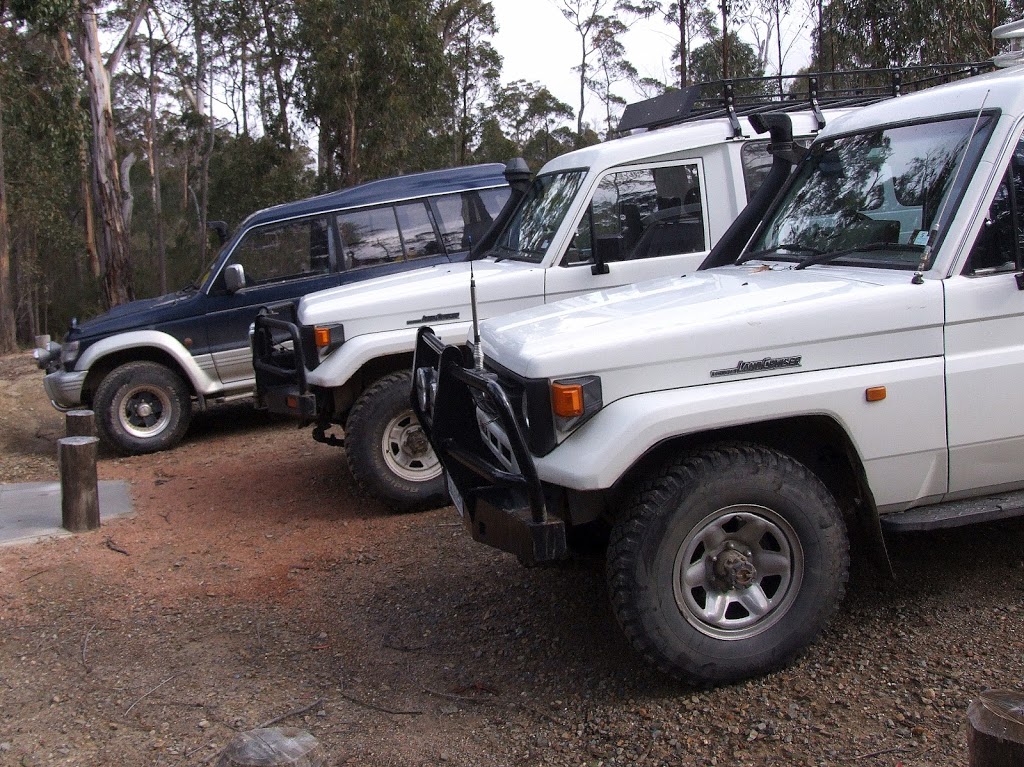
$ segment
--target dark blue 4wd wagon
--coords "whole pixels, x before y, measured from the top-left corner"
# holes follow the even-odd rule
[[[472,243],[484,234],[510,194],[499,163],[407,175],[373,182],[340,191],[259,211],[245,220],[198,282],[173,294],[124,304],[86,322],[74,323],[61,343],[50,343],[34,352],[38,365],[46,370],[44,385],[53,405],[61,410],[89,407],[95,410],[101,438],[119,451],[130,454],[153,452],[177,445],[189,426],[194,401],[202,409],[210,402],[250,396],[254,381],[248,333],[259,308],[345,283],[465,258]]]

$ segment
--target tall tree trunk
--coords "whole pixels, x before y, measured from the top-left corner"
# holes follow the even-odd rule
[[[3,144],[3,109],[2,94],[0,94],[0,353],[7,354],[17,350],[17,342],[15,320],[15,303],[11,278],[10,235],[4,169]]]
[[[130,301],[134,298],[128,232],[124,221],[121,195],[120,172],[117,159],[111,100],[109,75],[102,61],[95,10],[89,2],[83,0],[80,9],[80,48],[88,91],[92,129],[92,167],[98,210],[101,220],[100,254],[103,267],[102,284],[104,304],[109,307]]]
[[[89,155],[86,139],[83,134],[79,142],[80,191],[83,214],[87,269],[94,279],[99,279],[101,271],[96,240],[95,224]],[[59,28],[57,35],[58,48],[62,64],[70,68],[72,64],[71,48],[67,31]],[[81,273],[80,266],[76,270]]]
[[[167,294],[166,248],[163,224],[161,185],[160,150],[157,137],[157,82],[155,42],[150,28],[149,33],[149,123],[147,137],[151,186],[151,194],[154,210],[154,226],[157,245],[157,255],[160,295]]]

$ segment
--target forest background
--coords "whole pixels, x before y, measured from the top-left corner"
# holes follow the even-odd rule
[[[625,103],[617,92],[624,81],[648,96],[698,82],[779,74],[787,22],[795,16],[806,22],[811,58],[802,72],[985,60],[994,54],[992,28],[1024,15],[1024,0],[909,0],[895,4],[862,0],[549,0],[565,17],[565,44],[577,50],[578,100],[570,105],[554,97],[542,82],[502,81],[502,57],[491,42],[498,29],[491,1],[481,0],[0,0],[0,353],[10,353],[44,332],[60,336],[72,316],[86,317],[137,297],[161,295],[195,281],[215,254],[207,220],[225,220],[233,231],[251,211],[385,176],[524,156],[535,171],[550,157],[611,136]],[[639,18],[664,22],[673,66],[670,82],[641,77],[627,57],[622,37]],[[600,118],[586,120],[584,107],[592,97],[600,106]]]

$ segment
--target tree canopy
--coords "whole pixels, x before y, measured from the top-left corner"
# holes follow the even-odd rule
[[[233,228],[258,208],[378,178],[425,169],[525,157],[535,171],[550,158],[613,134],[628,92],[654,93],[696,82],[779,73],[786,57],[784,20],[810,37],[813,51],[810,68],[867,67],[983,59],[992,55],[991,28],[1024,14],[1023,0],[951,1],[941,5],[912,0],[898,12],[869,0],[548,0],[563,15],[566,46],[578,52],[575,103],[562,102],[543,82],[509,81],[493,39],[498,28],[492,0],[55,0],[0,0],[0,353],[30,342],[40,332],[59,336],[72,316],[88,316],[120,302],[173,290],[196,279],[213,256],[208,219],[223,219]],[[631,26],[642,17],[665,25],[665,57],[673,63],[663,79],[640,76],[624,45]]]

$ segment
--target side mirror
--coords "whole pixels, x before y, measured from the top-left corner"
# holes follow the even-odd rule
[[[620,261],[624,259],[624,241],[622,235],[599,235],[594,238],[592,251],[594,262],[591,268],[592,275],[609,274],[608,262]]]
[[[229,294],[233,294],[246,285],[245,278],[244,269],[241,264],[229,264],[224,271],[225,287]]]

